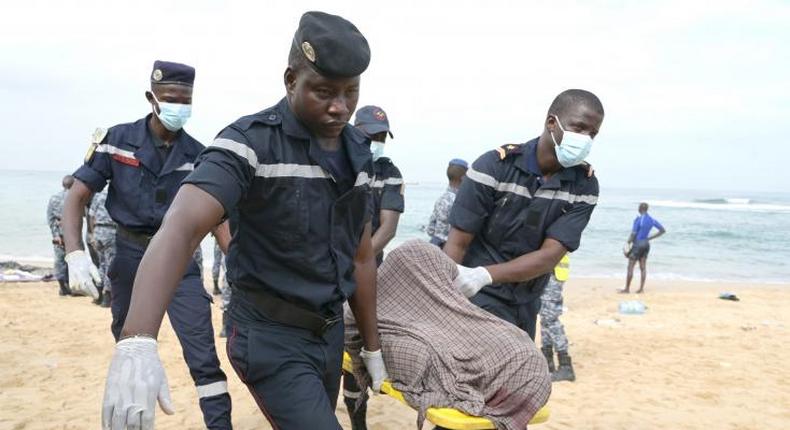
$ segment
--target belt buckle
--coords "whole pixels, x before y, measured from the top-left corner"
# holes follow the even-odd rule
[[[342,314],[341,316],[337,316],[329,319],[325,319],[323,325],[319,330],[318,334],[319,336],[323,336],[326,332],[327,331],[342,320]]]

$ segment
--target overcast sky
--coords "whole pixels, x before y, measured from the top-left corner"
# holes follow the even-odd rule
[[[316,9],[342,15],[356,24],[371,43],[372,61],[362,80],[360,105],[377,104],[387,111],[395,137],[385,149],[409,181],[442,182],[447,161],[458,156],[471,160],[500,144],[526,141],[540,134],[552,98],[566,88],[584,88],[599,95],[607,113],[591,155],[603,188],[609,186],[788,191],[790,160],[790,3],[766,1],[639,1],[388,2],[268,1],[240,2],[200,1],[28,1],[0,5],[0,122],[0,169],[74,170],[83,159],[93,128],[134,121],[151,111],[144,97],[153,60],[160,59],[189,63],[197,68],[193,115],[185,129],[207,145],[219,130],[237,118],[274,105],[284,94],[282,77],[291,40],[302,12]]]

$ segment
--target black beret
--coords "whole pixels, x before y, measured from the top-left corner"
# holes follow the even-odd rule
[[[183,64],[172,62],[156,60],[154,63],[150,79],[152,84],[175,84],[189,86],[193,86],[195,75],[195,70],[193,67]]]
[[[370,50],[367,40],[352,23],[339,16],[329,14],[322,12],[312,11],[303,14],[294,37],[293,42],[305,57],[308,63],[321,75],[329,77],[353,77],[362,74],[368,66],[370,61]]]

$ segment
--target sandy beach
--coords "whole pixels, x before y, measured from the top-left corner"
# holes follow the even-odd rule
[[[790,285],[752,285],[723,283],[649,282],[645,296],[630,295],[630,299],[642,299],[649,309],[645,315],[619,315],[617,309],[618,302],[627,298],[616,293],[620,280],[572,279],[566,285],[566,313],[564,317],[578,381],[555,384],[549,403],[553,415],[549,423],[532,427],[538,429],[790,429],[790,370],[784,361],[790,354]],[[0,284],[0,406],[0,429],[99,429],[99,412],[105,374],[113,348],[109,311],[90,304],[87,298],[58,298],[56,283],[34,283],[26,284]],[[177,415],[157,414],[157,429],[199,429],[203,425],[194,390],[173,331],[166,321],[160,336],[160,351],[167,370]],[[269,428],[248,392],[229,367],[224,351],[225,340],[217,339],[223,369],[228,373],[233,405],[234,427],[241,430]],[[415,412],[385,396],[376,396],[368,407],[370,429],[396,429],[415,428]],[[734,291],[741,299],[740,303],[716,299],[720,291]],[[345,428],[350,428],[341,400],[337,414]],[[213,318],[217,328],[221,315],[218,306]]]

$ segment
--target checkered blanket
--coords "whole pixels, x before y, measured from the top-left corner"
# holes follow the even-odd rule
[[[416,240],[408,242],[391,252],[378,271],[378,287],[377,310],[384,358],[393,386],[404,394],[406,401],[418,411],[418,428],[422,427],[427,409],[431,407],[452,407],[473,415],[487,417],[495,423],[498,429],[523,430],[536,412],[547,402],[551,389],[551,383],[545,359],[525,332],[477,307],[451,286],[457,272],[456,265],[435,246]],[[346,312],[346,349],[352,356],[356,377],[361,386],[369,386],[369,378],[359,357],[362,342],[350,312]]]

